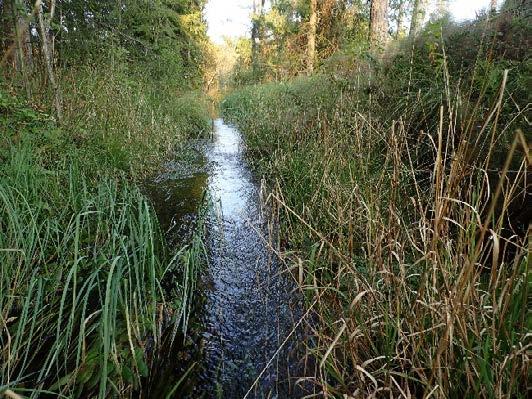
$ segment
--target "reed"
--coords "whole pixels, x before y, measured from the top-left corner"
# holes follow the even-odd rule
[[[202,228],[198,229],[190,244],[171,251],[167,248],[150,202],[126,175],[100,164],[98,169],[89,170],[97,161],[87,162],[74,146],[60,134],[59,147],[54,146],[57,128],[47,124],[33,111],[6,102],[5,109],[13,137],[6,138],[9,145],[1,145],[0,199],[0,394],[12,397],[114,397],[151,396],[149,382],[157,373],[161,358],[166,358],[170,343],[186,333],[197,276],[202,260]],[[165,395],[182,384],[181,374],[169,377],[157,390]]]
[[[356,70],[342,79],[336,74],[324,74],[285,83],[246,87],[229,94],[222,104],[223,114],[245,133],[249,156],[258,171],[269,178],[271,204],[281,215],[281,236],[285,244],[286,262],[300,274],[297,278],[315,312],[309,329],[314,338],[307,348],[308,357],[316,359],[311,381],[316,385],[308,397],[527,397],[529,343],[527,321],[529,234],[528,220],[519,213],[529,200],[527,173],[531,160],[528,144],[523,133],[515,129],[524,109],[514,109],[509,118],[507,88],[513,78],[507,71],[499,75],[498,88],[492,96],[472,94],[479,89],[467,76],[451,76],[448,68],[443,65],[442,82],[433,84],[435,89],[420,96],[410,96],[418,90],[399,92],[386,100],[373,93],[375,87],[401,86],[376,72],[368,75],[373,81],[364,81]]]

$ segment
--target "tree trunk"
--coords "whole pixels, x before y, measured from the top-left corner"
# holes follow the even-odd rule
[[[490,13],[492,14],[496,13],[497,9],[497,0],[490,0]]]
[[[35,6],[37,12],[39,28],[41,39],[42,50],[49,80],[54,96],[54,106],[56,113],[57,119],[59,123],[62,121],[62,103],[60,90],[53,69],[53,59],[50,50],[48,33],[50,28],[50,23],[54,15],[55,7],[55,0],[51,0],[50,11],[49,17],[45,21],[42,0],[37,0]]]
[[[403,33],[403,27],[405,12],[405,1],[401,0],[398,6],[397,15],[396,37],[397,38],[401,37]]]
[[[370,21],[370,46],[375,49],[381,49],[385,46],[388,36],[388,20],[387,16],[388,10],[388,0],[371,0]]]
[[[20,36],[18,20],[18,8],[15,0],[7,0],[8,3],[11,3],[10,10],[11,8],[11,26],[13,26],[14,32],[13,39],[13,44],[15,48],[14,68],[16,72],[20,72],[24,70],[24,58],[21,53],[22,49],[21,37]]]
[[[254,76],[257,77],[259,72],[260,66],[260,52],[261,30],[261,22],[262,16],[265,0],[253,0],[253,16],[251,33],[252,47],[252,65]]]
[[[414,0],[414,5],[412,14],[412,18],[410,28],[410,33],[409,31],[410,36],[414,36],[418,34],[422,27],[425,19],[426,11],[426,0]]]
[[[8,0],[2,2],[0,10],[0,29],[1,37],[0,37],[3,56],[5,55],[13,43],[13,40],[15,36],[15,28],[13,18],[14,9],[13,8],[14,3],[12,0]]]
[[[311,0],[310,3],[311,8],[310,12],[309,25],[308,41],[307,50],[307,72],[309,75],[313,73],[316,56],[316,44],[317,22],[317,0]]]
[[[258,32],[257,9],[257,0],[253,0],[253,12],[251,32],[252,58],[252,66],[254,74],[257,72],[258,44]]]
[[[13,17],[13,24],[15,28],[16,42],[16,70],[21,73],[28,100],[31,98],[31,93],[30,82],[28,73],[29,57],[29,52],[27,40],[27,34],[29,31],[24,15],[18,15],[21,9],[25,8],[25,4],[17,4],[16,0],[12,0],[13,5],[12,9]]]

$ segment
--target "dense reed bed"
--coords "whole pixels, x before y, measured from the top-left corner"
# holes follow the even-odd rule
[[[111,99],[105,89],[117,86],[116,82],[98,87],[99,79],[94,79],[93,86],[83,82],[83,95],[77,92],[66,99],[67,106],[84,114],[80,121],[73,121],[75,114],[66,114],[65,125],[59,127],[46,115],[27,107],[0,91],[1,130],[3,134],[0,143],[0,374],[0,393],[9,397],[149,397],[155,392],[162,397],[182,389],[193,362],[177,360],[184,345],[196,280],[203,258],[203,229],[201,219],[191,241],[178,248],[168,248],[149,200],[143,195],[133,178],[153,171],[165,157],[171,155],[172,147],[187,138],[187,128],[202,133],[192,125],[207,122],[184,109],[194,103],[189,99],[177,104],[174,114],[166,114],[152,104],[142,104],[148,94],[132,91],[117,92]],[[161,137],[143,125],[147,119],[151,120],[150,128],[160,128]],[[169,375],[162,375],[170,360],[174,371]],[[140,104],[129,98],[135,94]],[[98,103],[105,99],[116,103]]]
[[[314,337],[307,349],[308,357],[316,359],[313,375],[314,397],[517,397],[527,397],[529,369],[528,282],[530,192],[529,181],[530,153],[524,115],[530,110],[520,86],[529,61],[511,61],[495,51],[500,44],[489,32],[483,36],[484,46],[470,45],[445,53],[454,36],[437,37],[438,46],[430,46],[433,31],[431,26],[420,42],[404,44],[406,48],[379,62],[339,57],[326,67],[331,72],[290,82],[252,86],[233,91],[222,103],[223,115],[244,131],[250,158],[259,172],[269,178],[271,205],[279,210],[286,262],[300,283],[315,313],[309,326]],[[476,38],[477,25],[453,31],[467,39]]]

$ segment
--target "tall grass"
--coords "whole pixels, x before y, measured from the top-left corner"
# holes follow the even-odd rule
[[[252,163],[270,179],[272,204],[281,214],[281,232],[290,261],[310,302],[317,301],[315,317],[310,327],[315,337],[307,355],[317,359],[314,371],[315,397],[527,397],[528,363],[528,220],[519,213],[530,199],[526,178],[531,159],[525,135],[515,130],[529,106],[514,109],[507,93],[513,75],[502,72],[498,77],[498,89],[490,96],[483,92],[465,76],[451,76],[444,61],[424,75],[445,79],[431,91],[418,91],[413,81],[403,81],[412,91],[387,92],[388,99],[374,93],[386,85],[396,88],[402,85],[368,67],[371,83],[355,71],[340,78],[336,72],[286,83],[247,87],[231,93],[222,104],[224,116],[243,129]],[[504,148],[505,160],[498,157]]]
[[[203,257],[201,222],[189,246],[167,249],[151,204],[130,178],[151,172],[170,152],[162,148],[183,140],[205,122],[200,110],[188,113],[193,100],[181,98],[170,112],[146,103],[149,94],[137,92],[142,103],[136,104],[133,90],[118,93],[105,104],[101,103],[115,83],[104,85],[101,76],[70,89],[76,93],[66,95],[71,107],[77,100],[78,122],[67,111],[64,126],[59,129],[43,114],[25,107],[0,91],[1,130],[0,151],[0,337],[0,394],[27,397],[150,397],[154,391],[163,396],[181,390],[192,365],[168,356],[178,353],[187,331],[197,276]],[[163,378],[160,371],[169,361],[186,375],[175,373]],[[154,123],[144,128],[149,118]],[[151,128],[165,130],[153,132]]]
[[[3,388],[36,397],[45,390],[72,398],[96,393],[100,397],[116,396],[127,397],[140,387],[142,379],[148,377],[151,364],[164,349],[161,345],[161,336],[169,324],[186,325],[191,294],[197,270],[192,259],[198,253],[183,249],[171,258],[165,252],[156,219],[148,202],[136,188],[122,179],[103,179],[93,188],[74,163],[58,172],[41,169],[33,163],[31,148],[13,148],[0,176],[0,262],[2,266],[0,285],[0,306],[2,321],[1,375]],[[184,277],[170,289],[162,289],[163,280],[176,272]]]
[[[160,82],[151,82],[148,77],[127,71],[126,66],[119,64],[113,68],[105,64],[97,66],[87,65],[65,69],[62,76],[65,104],[63,128],[84,151],[81,155],[85,162],[96,162],[106,167],[124,170],[135,176],[158,172],[163,161],[172,155],[178,145],[189,138],[201,136],[209,132],[211,127],[207,101],[201,92],[182,92],[176,87],[166,87]]]

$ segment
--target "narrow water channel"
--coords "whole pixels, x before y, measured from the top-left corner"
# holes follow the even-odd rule
[[[283,270],[273,250],[277,244],[270,236],[270,216],[261,203],[260,188],[244,157],[244,146],[239,132],[219,119],[215,121],[212,140],[202,140],[191,143],[186,157],[169,164],[166,172],[153,182],[150,189],[152,198],[167,208],[158,212],[162,225],[171,232],[170,237],[181,237],[188,220],[193,219],[203,191],[207,190],[212,203],[207,218],[207,234],[208,266],[203,277],[203,309],[201,318],[203,323],[201,373],[193,397],[214,398],[297,398],[290,379],[299,375],[295,362],[291,361],[295,350],[298,333],[292,331],[301,314],[301,306],[295,285]]]
[[[294,287],[289,277],[281,273],[280,266],[271,247],[276,245],[269,237],[267,227],[270,215],[261,206],[259,187],[252,174],[244,157],[242,140],[239,131],[217,119],[215,123],[214,141],[206,153],[207,162],[212,166],[208,181],[208,190],[214,204],[209,222],[208,243],[210,264],[207,275],[209,288],[206,292],[205,321],[205,364],[203,380],[209,397],[241,398],[248,394],[249,398],[259,398],[288,397],[287,380],[289,363],[287,357],[291,348],[290,342],[276,357],[276,352],[293,327],[295,318]]]

